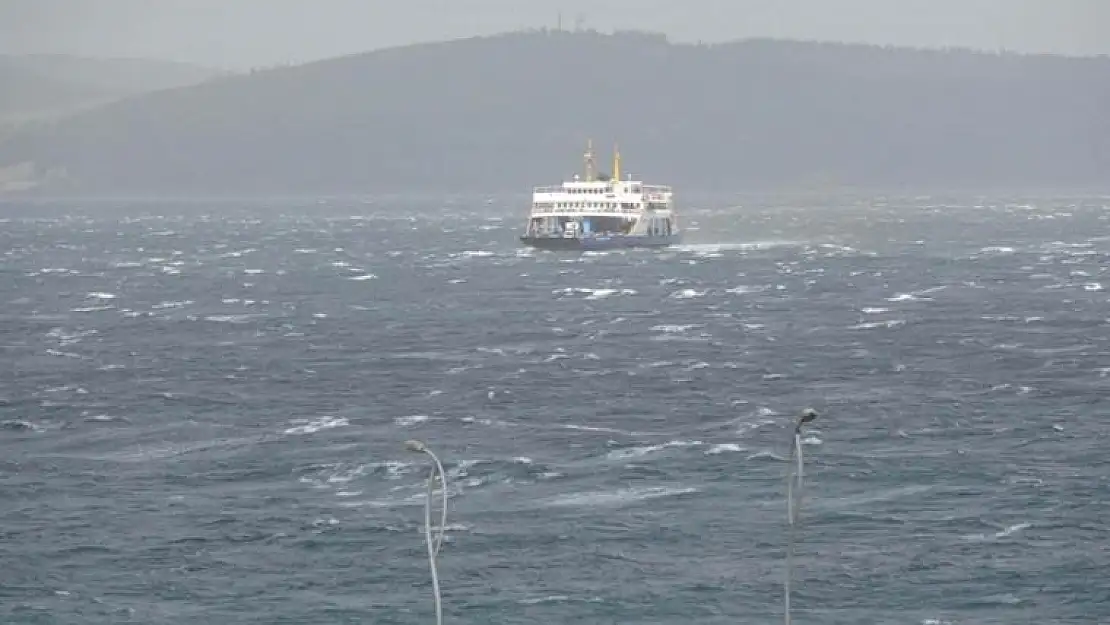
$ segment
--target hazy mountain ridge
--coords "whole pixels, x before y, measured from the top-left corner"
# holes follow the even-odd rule
[[[0,120],[17,121],[42,118],[150,91],[196,84],[220,74],[219,71],[181,63],[135,59],[107,59],[87,58],[64,55],[0,55]]]
[[[0,167],[34,163],[35,177],[54,171],[43,190],[58,192],[257,193],[439,191],[521,191],[533,184],[550,184],[577,170],[586,138],[592,137],[604,165],[612,142],[619,140],[626,172],[682,186],[724,189],[768,189],[823,184],[882,187],[1104,188],[1110,160],[1110,59],[993,54],[757,40],[711,45],[677,45],[651,34],[530,32],[409,46],[213,80],[191,87],[140,95],[12,136],[0,145]]]

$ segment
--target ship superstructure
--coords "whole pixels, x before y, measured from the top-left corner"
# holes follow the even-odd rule
[[[597,174],[591,140],[584,155],[584,174],[556,186],[541,186],[533,189],[531,210],[522,242],[533,247],[548,249],[601,249],[627,247],[661,247],[678,243],[681,239],[675,212],[672,187],[664,185],[650,185],[630,177],[621,180],[621,163],[619,149],[613,148],[612,175]]]

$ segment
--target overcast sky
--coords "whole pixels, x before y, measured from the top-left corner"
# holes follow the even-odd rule
[[[1079,55],[1110,54],[1110,0],[0,0],[0,53],[66,53],[96,56],[160,58],[231,68],[305,61],[418,41],[438,40],[543,26],[554,27],[561,13],[564,28],[572,28],[579,19],[584,27],[607,31],[617,28],[664,32],[677,41],[716,41],[752,37],[766,37],[921,46],[949,46]]]

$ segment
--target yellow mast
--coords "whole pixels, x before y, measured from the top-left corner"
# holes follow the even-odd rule
[[[620,181],[620,155],[618,146],[614,144],[613,160],[612,171],[612,179],[615,183]]]

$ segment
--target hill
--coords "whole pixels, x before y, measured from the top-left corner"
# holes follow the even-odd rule
[[[1105,188],[1110,161],[1110,59],[894,49],[871,46],[754,40],[712,45],[678,45],[654,35],[554,31],[519,33],[397,48],[209,81],[192,87],[139,95],[15,134],[0,142],[0,167],[18,168],[45,192],[219,194],[427,191],[525,191],[530,185],[553,183],[577,170],[585,140],[592,137],[604,154],[611,143],[619,140],[626,172],[692,189],[763,190],[826,183],[876,188],[1071,189]]]
[[[11,123],[53,116],[150,91],[196,84],[217,75],[217,71],[180,63],[134,59],[97,59],[60,55],[0,55],[0,121]]]

